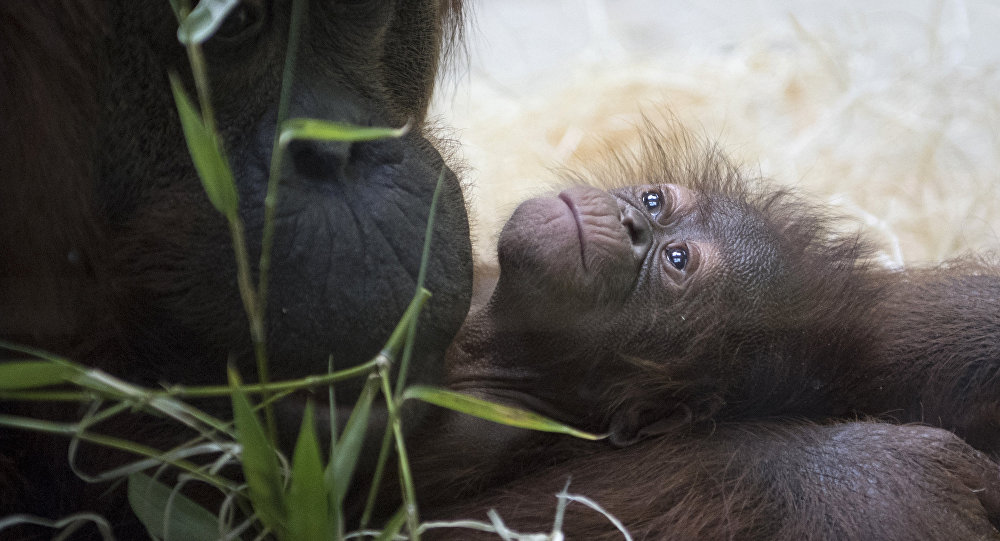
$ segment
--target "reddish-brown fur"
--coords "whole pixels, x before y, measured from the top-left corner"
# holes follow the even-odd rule
[[[578,240],[559,226],[544,200],[519,207],[500,237],[500,272],[493,298],[469,318],[450,355],[449,380],[453,389],[537,411],[595,432],[607,432],[617,447],[499,426],[447,412],[414,455],[425,511],[431,518],[483,518],[492,507],[517,531],[547,531],[554,515],[555,494],[568,479],[571,492],[595,499],[642,539],[843,539],[1000,538],[1000,466],[984,453],[1000,454],[1000,269],[973,258],[937,267],[889,270],[870,263],[871,246],[830,213],[795,194],[748,179],[716,153],[693,152],[685,139],[665,139],[654,131],[639,156],[619,156],[610,168],[570,179],[611,191],[617,206],[595,191],[562,192],[578,221],[583,268],[553,257],[568,242],[572,257]],[[678,198],[678,213],[649,226],[665,247],[683,239],[720,251],[721,257],[672,286],[641,279],[649,266],[658,274],[657,259],[644,258],[637,285],[621,288],[618,266],[595,259],[596,243],[638,243],[649,235],[629,218],[632,194],[650,190],[626,188],[634,182],[686,185],[697,197],[696,203]],[[605,518],[579,504],[570,505],[564,527],[572,539],[612,539],[620,536]],[[434,533],[441,538],[469,538],[468,530]],[[890,424],[883,421],[921,422],[948,429]],[[627,253],[605,247],[599,254]]]
[[[937,428],[859,422],[824,426],[801,422],[745,422],[674,434],[621,449],[580,445],[576,456],[557,465],[524,474],[515,480],[447,507],[423,510],[426,518],[487,520],[486,510],[495,509],[508,528],[524,533],[550,532],[556,513],[556,496],[568,482],[568,493],[589,497],[624,524],[634,539],[654,540],[725,539],[797,540],[802,539],[858,540],[959,539],[1000,539],[1000,467],[951,433]],[[568,539],[618,540],[624,538],[606,517],[575,501],[567,506],[562,528]],[[464,528],[434,530],[426,536],[432,539],[492,539],[496,537]]]
[[[714,429],[706,422],[621,449],[492,427],[462,418],[446,423],[440,444],[416,457],[430,517],[479,518],[483,510],[496,506],[514,529],[546,529],[554,495],[573,474],[570,491],[591,496],[625,521],[636,535],[651,538],[781,537],[791,539],[825,534],[830,538],[997,537],[997,465],[940,429],[861,423],[823,426],[797,421],[723,423]],[[100,91],[108,76],[103,49],[109,24],[106,1],[0,2],[0,105],[6,130],[0,140],[0,175],[5,187],[0,214],[0,336],[37,345],[112,369],[124,367],[155,380],[154,367],[119,351],[124,312],[117,282],[109,276],[115,255],[108,246],[108,225],[94,194]],[[838,340],[821,357],[836,362],[819,372],[843,375],[822,395],[836,398],[830,405],[807,399],[799,366],[781,364],[779,372],[746,373],[738,363],[713,374],[700,365],[667,375],[648,362],[627,363],[623,381],[605,398],[608,408],[636,401],[656,403],[661,394],[695,412],[694,419],[745,419],[771,415],[842,416],[854,410],[931,423],[954,429],[980,448],[997,451],[997,403],[995,269],[966,262],[949,269],[892,274],[888,284],[858,282],[851,265],[815,284],[791,284],[810,294],[783,298],[802,301],[798,311],[814,341],[795,341],[797,355],[832,345],[818,338],[829,330]],[[63,452],[39,455],[38,449],[53,442],[3,432],[0,441],[0,512],[45,510],[57,515],[90,503],[71,476],[40,477]],[[565,529],[577,538],[616,537],[603,519],[573,503],[569,509]],[[800,238],[822,239],[824,221],[807,221],[786,236],[799,249]],[[865,251],[847,241],[818,247],[834,248],[821,261],[848,261]],[[727,327],[705,326],[696,347],[706,354],[726,335]],[[654,160],[646,171],[688,179],[691,170],[664,169]],[[859,288],[855,304],[839,302],[846,288]],[[918,370],[897,371],[899,358],[913,359]],[[630,184],[638,178],[626,167],[615,173]],[[795,218],[805,207],[775,205]],[[701,378],[697,385],[677,385],[678,376]],[[386,89],[393,96],[406,96],[409,89],[397,85]],[[866,306],[876,301],[888,309],[868,315]],[[722,386],[704,375],[726,375]],[[479,497],[457,505],[452,496]],[[426,105],[425,96],[414,101],[414,110]],[[876,352],[875,358],[854,354],[857,350]],[[919,284],[919,296],[902,285]],[[159,71],[149,84],[163,84]],[[827,470],[841,481],[829,483]],[[572,397],[575,388],[557,390]],[[927,314],[927,300],[938,312]]]

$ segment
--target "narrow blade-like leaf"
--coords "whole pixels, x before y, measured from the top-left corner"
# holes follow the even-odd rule
[[[419,288],[394,329],[382,350],[380,355],[383,359],[394,363],[399,357],[400,352],[403,350],[411,323],[418,318],[423,307],[432,294],[425,288]]]
[[[335,489],[331,492],[335,497],[331,504],[339,506],[342,501],[350,484],[357,463],[368,426],[368,421],[373,400],[377,392],[379,381],[376,377],[370,377],[366,383],[348,420],[339,441],[334,449],[326,474],[327,483]]]
[[[404,524],[406,523],[407,515],[405,506],[402,506],[391,518],[385,525],[384,528],[380,534],[376,539],[376,541],[390,541],[394,539],[396,535],[400,532]]]
[[[401,128],[369,127],[359,126],[337,122],[306,118],[294,118],[285,121],[282,126],[280,137],[280,144],[286,145],[293,140],[311,140],[348,142],[367,141],[391,137],[400,137],[408,131],[408,124]]]
[[[219,538],[219,524],[216,516],[182,494],[174,492],[172,488],[139,471],[128,476],[128,499],[132,509],[151,535],[164,540],[181,541],[213,541]],[[169,515],[164,516],[169,501]]]
[[[232,388],[232,400],[237,439],[242,448],[242,464],[245,477],[250,490],[250,499],[259,518],[268,527],[280,534],[284,532],[284,511],[285,507],[278,463],[275,450],[266,436],[264,428],[255,414],[245,394],[240,388],[241,383],[238,374],[230,367],[229,374],[230,384]]]
[[[207,128],[203,120],[188,97],[176,75],[171,73],[169,78],[184,134],[191,157],[207,195],[215,208],[229,219],[235,218],[238,207],[237,194],[232,173],[219,145],[216,135]]]
[[[287,508],[289,539],[307,541],[324,541],[332,530],[328,510],[328,494],[325,486],[322,461],[314,425],[313,408],[311,403],[306,406],[302,423],[293,458],[291,484],[287,500]]]
[[[491,402],[452,391],[422,386],[415,386],[407,389],[403,395],[404,399],[415,398],[439,406],[484,419],[511,426],[546,432],[562,433],[589,440],[599,440],[607,436],[588,433],[568,426],[546,417],[526,410]]]
[[[324,473],[324,479],[328,500],[328,506],[330,517],[330,530],[328,538],[333,539],[340,539],[344,537],[344,519],[341,505],[336,495],[339,482],[334,470],[333,461],[338,443],[338,409],[335,390],[335,386],[331,384],[328,388],[329,444],[330,458]],[[328,359],[328,373],[333,372],[333,358],[332,353]]]
[[[57,364],[45,361],[9,361],[0,363],[0,390],[18,390],[49,386],[66,382],[72,379],[79,371],[71,366],[63,364]]]

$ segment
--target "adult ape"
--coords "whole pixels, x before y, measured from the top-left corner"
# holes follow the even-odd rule
[[[869,263],[872,247],[856,234],[845,234],[828,212],[789,192],[749,182],[720,156],[683,151],[684,141],[663,141],[653,134],[639,157],[617,156],[612,167],[573,180],[580,186],[518,206],[498,241],[499,277],[491,299],[467,320],[449,355],[448,380],[451,389],[539,412],[590,431],[608,433],[611,446],[519,430],[444,412],[437,447],[416,453],[416,471],[425,473],[422,493],[431,516],[466,517],[494,506],[517,530],[546,530],[554,513],[550,498],[570,476],[573,492],[593,496],[638,533],[651,538],[736,536],[795,538],[813,528],[829,538],[930,538],[958,533],[998,538],[1000,467],[956,436],[989,453],[1000,453],[1000,314],[1000,272],[971,260],[928,269],[888,270]],[[570,532],[591,538],[608,531],[583,511],[565,520]],[[836,424],[862,416],[926,422],[947,429],[860,422]],[[488,494],[453,511],[434,511],[484,491]]]
[[[224,383],[226,362],[233,359],[246,380],[255,379],[250,337],[237,286],[233,250],[225,221],[209,204],[188,155],[167,77],[176,71],[194,95],[185,49],[177,40],[177,23],[168,1],[55,1],[5,2],[0,7],[0,102],[5,126],[0,144],[4,193],[0,210],[0,338],[45,348],[145,385]],[[420,381],[438,380],[443,353],[467,313],[471,283],[471,252],[465,207],[458,180],[431,142],[424,121],[440,58],[458,27],[458,0],[394,2],[308,2],[291,93],[289,116],[319,118],[361,125],[414,126],[403,138],[351,144],[296,142],[289,146],[282,168],[269,290],[266,332],[272,379],[281,379],[325,372],[330,355],[339,369],[368,360],[378,352],[413,295],[432,193],[443,170],[445,181],[437,213],[426,285],[433,293],[420,324],[411,374]],[[259,260],[265,195],[290,18],[290,1],[241,1],[204,47],[216,120],[235,175],[251,263]],[[0,514],[26,512],[55,517],[83,507],[123,507],[83,499],[72,475],[51,465],[65,463],[65,447],[5,431],[0,438]],[[129,428],[128,436],[171,442],[171,427],[151,423]],[[338,399],[352,405],[362,381],[338,387]]]

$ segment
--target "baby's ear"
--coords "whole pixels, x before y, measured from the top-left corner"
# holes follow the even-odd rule
[[[612,416],[609,429],[609,442],[616,447],[626,447],[646,439],[669,433],[710,418],[721,408],[723,401],[715,396],[709,399],[692,401],[670,400],[659,402],[647,402],[623,405]]]

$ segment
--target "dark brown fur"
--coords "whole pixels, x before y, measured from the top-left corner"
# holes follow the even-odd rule
[[[1000,539],[1000,467],[949,432],[935,428],[860,422],[823,426],[800,422],[749,422],[718,425],[714,430],[683,432],[619,449],[580,446],[577,457],[530,474],[444,509],[425,510],[425,518],[472,519],[487,521],[485,510],[495,509],[507,527],[522,533],[550,532],[556,513],[556,496],[568,482],[568,492],[590,498],[623,523],[636,540],[745,539],[778,540],[827,539],[831,540]],[[619,540],[623,537],[606,516],[575,501],[567,506],[562,530],[570,540]],[[497,537],[461,528],[434,530],[425,536],[432,539],[493,539]]]
[[[614,446],[519,430],[447,412],[413,457],[430,517],[480,518],[492,507],[517,531],[547,531],[554,515],[554,494],[570,478],[570,491],[597,500],[641,539],[829,539],[1000,538],[1000,466],[968,444],[994,455],[1000,452],[1000,316],[1000,273],[997,268],[971,259],[939,267],[890,270],[871,264],[872,247],[838,218],[796,194],[746,177],[715,152],[691,151],[690,142],[653,133],[637,156],[617,156],[610,168],[570,179],[614,194],[572,188],[557,199],[528,201],[517,210],[500,236],[500,273],[492,299],[467,321],[450,355],[449,378],[452,389],[540,412],[594,432],[607,432]],[[665,184],[678,184],[693,191],[676,193],[677,214],[633,219],[638,195]],[[599,514],[573,503],[564,524],[572,539],[617,538],[617,534]],[[644,249],[651,234],[653,251],[679,244],[705,255],[678,274]],[[884,421],[923,422],[950,430],[874,422],[846,422],[862,416]],[[622,241],[642,256],[634,261]]]
[[[0,106],[8,129],[0,141],[0,178],[4,179],[5,193],[0,211],[0,254],[0,328],[6,337],[58,344],[65,347],[87,322],[79,312],[87,299],[101,296],[92,290],[105,260],[103,230],[88,196],[94,190],[94,162],[101,56],[97,46],[105,31],[101,2],[9,3],[0,8],[4,21],[0,50]]]
[[[144,385],[225,383],[226,364],[233,361],[247,381],[257,378],[248,326],[237,287],[234,252],[225,221],[209,202],[191,164],[168,82],[168,72],[177,73],[192,97],[196,96],[186,52],[177,39],[177,22],[167,0],[44,0],[0,3],[0,183],[0,340],[43,348]],[[330,354],[341,369],[368,360],[378,352],[413,295],[433,190],[440,175],[444,177],[426,284],[435,293],[421,322],[411,375],[414,380],[440,381],[443,354],[466,314],[471,286],[471,254],[466,211],[459,181],[435,146],[425,119],[442,56],[460,42],[461,0],[386,2],[307,2],[288,115],[377,126],[413,126],[401,139],[352,144],[294,142],[282,162],[269,287],[266,335],[273,380],[326,372]],[[220,137],[235,175],[253,274],[261,251],[264,200],[290,19],[290,0],[245,0],[251,24],[208,40],[203,48]],[[66,466],[66,440],[4,429],[0,430],[0,516],[24,512],[54,519],[82,509],[108,513],[127,539],[143,531],[131,521],[121,490],[85,485]],[[188,438],[182,428],[141,417],[100,426],[99,430],[169,448]],[[66,408],[4,402],[0,413],[64,420],[79,419],[75,404]],[[90,473],[117,464],[104,449],[77,454],[80,468]],[[292,441],[302,410],[294,404],[279,407],[292,420],[278,437]],[[337,391],[349,409],[363,382],[351,381]],[[229,415],[224,402],[198,404],[221,416]],[[0,361],[24,356],[4,351]]]

